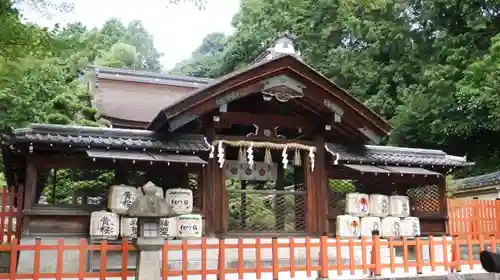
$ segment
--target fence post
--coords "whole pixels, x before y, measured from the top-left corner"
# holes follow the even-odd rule
[[[500,237],[500,198],[496,198],[495,203],[495,216],[496,224],[495,233],[495,237]]]
[[[381,276],[381,269],[380,248],[380,235],[379,237],[380,232],[377,230],[373,230],[372,233],[372,241],[371,260],[371,264],[374,265],[374,269],[371,270],[372,277],[373,276]]]
[[[451,243],[453,244],[452,251],[452,267],[456,268],[455,269],[454,272],[461,272],[461,261],[460,246],[459,239],[457,235],[454,235],[452,238],[453,242]]]
[[[475,240],[476,239],[479,237],[479,213],[479,202],[478,197],[473,197],[472,206],[472,224],[473,228],[472,229],[472,236]]]
[[[220,239],[219,237],[219,241],[218,252],[219,250],[218,259],[218,272],[217,279],[220,280],[224,280],[225,278],[225,260],[226,262],[225,255],[225,240],[222,236]]]
[[[326,236],[321,236],[320,239],[320,253],[319,260],[320,268],[319,275],[318,279],[328,279],[328,264],[329,266],[328,259],[328,237]],[[337,262],[341,261],[341,259],[339,255],[337,255]]]

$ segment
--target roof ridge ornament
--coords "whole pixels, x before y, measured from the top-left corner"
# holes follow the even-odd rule
[[[301,59],[300,55],[301,55],[297,48],[295,47],[294,42],[294,36],[287,32],[283,32],[285,33],[280,34],[277,40],[275,40],[273,45],[265,50],[264,52],[255,59],[253,63],[258,63],[258,62],[271,60],[283,55],[291,55],[295,57],[300,60]]]

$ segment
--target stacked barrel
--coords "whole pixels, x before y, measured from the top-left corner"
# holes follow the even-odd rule
[[[107,210],[98,211],[92,212],[90,223],[90,236],[94,239],[99,239],[114,240],[120,237],[125,238],[136,238],[138,233],[138,218],[134,217],[128,217],[127,212],[136,198],[143,195],[142,188],[145,186],[138,187],[122,185],[110,186]],[[193,214],[193,195],[191,189],[184,189],[180,188],[170,189],[164,192],[162,188],[156,186],[151,182],[145,184],[157,188],[155,195],[164,199],[164,203],[174,212],[175,217],[167,218],[160,218],[158,231],[160,236],[166,239],[171,239],[175,238],[179,239],[198,238],[202,236],[202,219],[201,215]]]
[[[378,194],[349,193],[346,197],[346,205],[345,214],[337,216],[336,223],[336,235],[343,238],[349,238],[369,237],[372,235],[372,231],[376,230],[380,232],[383,238],[415,237],[420,235],[420,226],[419,219],[415,217],[410,217],[410,207],[408,197],[399,195],[389,196]]]

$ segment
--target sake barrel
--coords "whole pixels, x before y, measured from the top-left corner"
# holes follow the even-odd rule
[[[160,220],[159,231],[159,235],[167,239],[171,239],[175,237],[176,237],[176,219],[177,218],[174,217],[170,218],[161,218]]]
[[[336,236],[342,238],[350,238],[348,237],[356,238],[360,236],[360,222],[359,217],[348,215],[338,215],[336,221]]]
[[[381,220],[379,217],[369,216],[365,216],[367,217],[363,217],[360,219],[361,229],[361,236],[366,237],[371,237],[372,235],[372,231],[375,230],[380,231],[381,227]]]
[[[150,186],[155,188],[156,189],[155,193],[155,197],[156,196],[163,198],[164,196],[164,192],[162,188],[157,186],[153,183],[150,181],[143,186],[142,187],[138,187],[138,192],[140,196],[141,194],[142,196],[143,192],[142,188],[146,186]]]
[[[202,219],[201,215],[195,214],[186,214],[184,215],[177,216],[176,225],[177,223],[177,237],[184,239],[191,238],[202,238]]]
[[[369,213],[369,197],[367,194],[357,193],[350,193],[346,195],[346,214],[347,214],[360,217],[367,216]]]
[[[123,238],[135,238],[137,237],[138,223],[138,218],[122,216],[121,218],[120,225],[120,236]]]
[[[166,191],[165,198],[167,202],[172,208],[172,209],[177,215],[190,214],[193,208],[193,197],[191,189],[174,188],[176,189],[170,189]]]
[[[90,226],[90,232],[89,234],[91,238],[96,239],[103,239],[114,240],[118,237],[119,233],[119,217],[117,214],[102,210],[104,211],[95,211],[91,213]]]
[[[389,216],[387,217],[382,218],[381,223],[381,237],[385,238],[392,237],[400,237],[401,235],[401,222],[400,218],[396,217]]]
[[[371,194],[369,197],[369,211],[370,216],[381,217],[385,217],[388,215],[389,211],[389,200],[388,196],[377,194]]]
[[[413,237],[420,236],[420,223],[418,218],[414,217],[406,217],[408,218],[403,218],[401,221],[402,232],[402,236],[409,237]]]
[[[125,214],[129,209],[132,204],[135,200],[138,195],[138,192],[136,188],[132,186],[116,185],[111,187],[109,192],[108,207],[112,212],[119,214]]]
[[[389,199],[389,215],[391,216],[398,217],[402,218],[407,217],[410,215],[409,206],[409,198],[406,196],[401,196],[397,195],[395,196],[390,196]]]

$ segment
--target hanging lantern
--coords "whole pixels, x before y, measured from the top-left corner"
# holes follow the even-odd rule
[[[287,153],[287,146],[285,146],[284,150],[283,148],[282,156],[282,160],[283,168],[286,169],[289,161],[287,158],[288,154]]]

